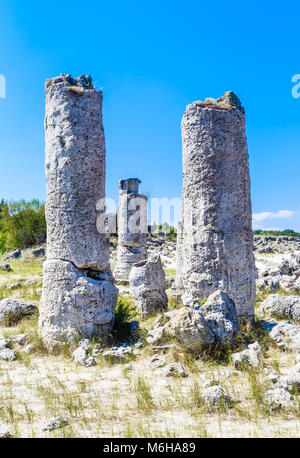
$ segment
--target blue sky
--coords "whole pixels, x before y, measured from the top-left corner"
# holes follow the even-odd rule
[[[138,176],[142,181],[141,190],[151,197],[180,197],[182,178],[180,121],[186,105],[195,100],[222,96],[226,90],[233,90],[238,94],[246,110],[246,124],[249,150],[254,220],[254,227],[269,228],[290,228],[300,231],[300,195],[299,191],[300,149],[300,98],[292,98],[292,76],[300,73],[299,22],[300,4],[292,1],[282,4],[266,1],[262,2],[218,1],[213,2],[191,1],[91,1],[85,3],[81,1],[47,2],[16,0],[5,1],[0,0],[0,74],[6,78],[6,98],[0,98],[0,196],[7,199],[34,198],[45,199],[43,118],[44,114],[44,80],[64,72],[72,75],[91,74],[104,95],[104,121],[107,149],[107,196],[117,199],[118,179]]]

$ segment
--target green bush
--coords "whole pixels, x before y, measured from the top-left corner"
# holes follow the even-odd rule
[[[135,307],[131,304],[126,302],[122,299],[119,298],[117,305],[115,309],[115,320],[113,332],[115,339],[122,341],[126,341],[130,338],[130,334],[131,322],[137,314]]]
[[[31,246],[44,240],[46,234],[45,205],[36,199],[30,201],[20,200],[21,201],[0,202],[0,252],[2,252],[18,248],[25,248]]]

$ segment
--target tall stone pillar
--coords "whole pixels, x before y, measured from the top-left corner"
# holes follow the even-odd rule
[[[139,184],[142,182],[136,178],[120,180],[119,185],[119,199],[117,219],[118,233],[118,239],[117,260],[114,272],[114,276],[117,282],[121,282],[128,283],[129,274],[133,265],[147,258],[147,246],[146,242],[148,229],[147,216],[147,198],[144,194],[139,194]]]
[[[68,75],[61,75],[46,81],[46,107],[45,130],[46,168],[47,198],[46,203],[47,238],[47,259],[44,265],[43,289],[40,307],[39,330],[44,341],[51,346],[62,341],[69,342],[81,336],[88,337],[103,332],[111,327],[114,321],[114,309],[116,304],[118,291],[108,280],[109,261],[109,243],[104,230],[99,232],[97,220],[104,211],[106,154],[104,132],[102,118],[102,93],[94,88],[90,77],[81,76],[75,79]]]
[[[216,290],[226,291],[235,302],[238,315],[241,319],[252,321],[254,316],[255,278],[249,169],[247,143],[245,131],[245,113],[238,98],[233,92],[229,92],[219,99],[208,99],[204,102],[195,102],[187,106],[182,121],[183,167],[182,212],[182,229],[179,261],[183,264],[178,269],[177,285],[182,284],[182,299],[184,303],[193,305]]]

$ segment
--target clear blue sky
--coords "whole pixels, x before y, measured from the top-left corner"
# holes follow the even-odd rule
[[[248,1],[213,2],[165,0],[139,1],[79,1],[49,2],[14,0],[6,1],[0,0],[0,73],[6,77],[7,99],[0,99],[0,198],[13,199],[38,197],[44,201],[45,197],[43,117],[44,113],[44,80],[64,72],[74,75],[91,74],[99,87],[103,87],[104,99],[104,121],[107,149],[107,195],[116,199],[119,178],[138,176],[142,181],[141,190],[151,197],[181,197],[181,144],[180,121],[186,105],[195,100],[222,96],[227,89],[237,93],[246,109],[246,124],[250,159],[253,211],[255,215],[255,226],[300,229],[300,195],[299,191],[300,159],[300,100],[292,97],[292,76],[300,73],[299,21],[300,13],[300,2]]]

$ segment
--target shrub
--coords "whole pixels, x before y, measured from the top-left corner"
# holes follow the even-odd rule
[[[44,240],[46,232],[45,209],[44,203],[42,203],[36,199],[29,201],[21,200],[19,201],[1,202],[0,207],[0,252],[3,252],[12,249],[29,247]]]

